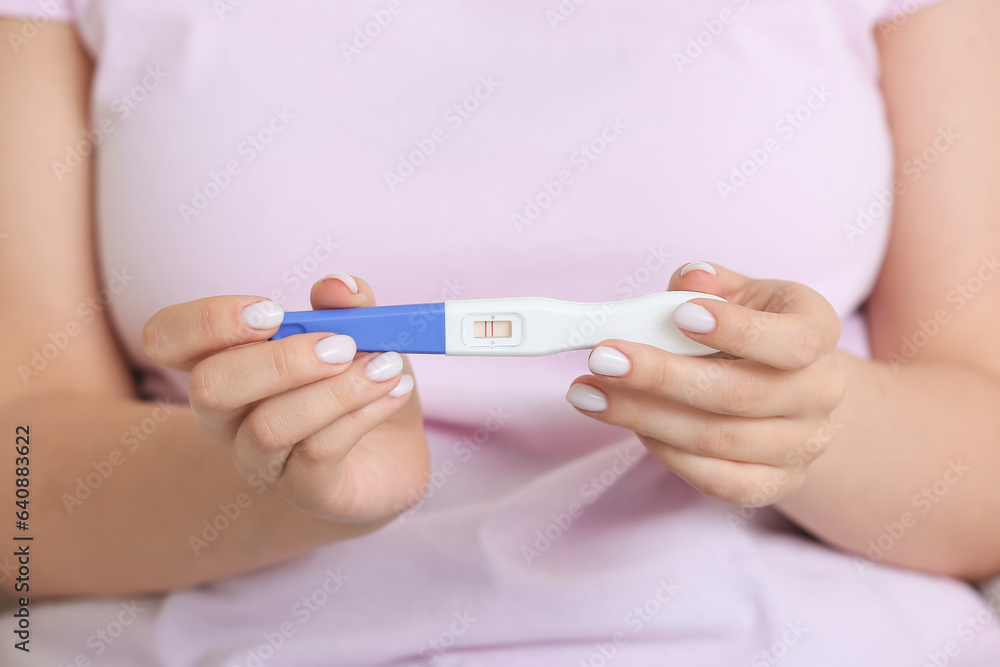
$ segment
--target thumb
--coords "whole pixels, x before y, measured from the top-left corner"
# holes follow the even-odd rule
[[[313,285],[310,294],[311,305],[314,310],[341,308],[367,307],[375,305],[375,297],[372,289],[368,283],[359,278],[340,273],[335,273],[327,276]]]
[[[715,266],[705,262],[692,262],[677,269],[669,280],[668,291],[687,291],[707,293],[725,298],[732,286],[727,284],[725,273]]]

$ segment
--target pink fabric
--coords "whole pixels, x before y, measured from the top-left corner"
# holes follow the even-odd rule
[[[843,348],[868,355],[861,305],[875,280],[888,236],[885,196],[893,170],[871,31],[894,7],[875,0],[640,2],[355,2],[321,3],[83,0],[76,3],[76,23],[99,64],[93,90],[94,124],[105,123],[98,160],[99,247],[103,270],[133,277],[108,307],[147,398],[185,401],[186,375],[159,372],[141,352],[141,325],[162,306],[215,294],[270,295],[289,309],[307,309],[309,284],[332,270],[363,276],[384,304],[523,295],[599,301],[661,291],[674,267],[691,260],[713,260],[749,275],[799,280],[821,291],[844,317]],[[1000,655],[1000,632],[984,600],[964,584],[852,558],[810,541],[774,511],[745,512],[699,495],[644,453],[633,435],[580,417],[562,398],[572,378],[586,371],[585,353],[533,359],[412,358],[433,448],[434,492],[419,509],[369,537],[321,549],[292,563],[140,603],[146,611],[98,658],[101,665],[163,664],[171,667],[271,665],[629,665],[697,664],[919,666],[956,641],[952,665],[983,665]],[[86,638],[120,613],[117,601],[39,605],[35,625],[38,656],[60,665],[96,653]],[[30,12],[35,4],[0,0],[0,10]],[[400,161],[413,153],[418,166],[400,175]],[[973,633],[965,623],[979,612],[987,621]]]
[[[49,22],[68,22],[74,19],[73,0],[0,0],[0,16],[8,16],[20,18],[39,26]],[[22,36],[30,39],[30,32]]]

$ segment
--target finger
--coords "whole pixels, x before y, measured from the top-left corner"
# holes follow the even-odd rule
[[[708,293],[726,298],[727,287],[724,278],[719,276],[717,269],[710,263],[698,261],[685,264],[674,271],[669,282],[668,291],[688,291]]]
[[[314,434],[342,420],[339,432],[344,436],[321,452],[314,452],[313,460],[330,457],[339,462],[365,432],[375,427],[404,405],[413,387],[412,375],[402,376],[404,368],[403,359],[397,352],[364,354],[344,373],[277,395],[257,405],[240,424],[235,440],[236,458],[247,471],[275,468],[273,461],[285,462],[293,448],[298,448]]]
[[[349,368],[357,352],[355,343],[350,337],[319,332],[300,335],[222,351],[203,360],[192,368],[189,380],[189,403],[200,419],[222,439],[230,439],[252,403],[344,372]]]
[[[749,299],[751,306],[740,305],[748,302],[695,299],[680,305],[674,312],[674,323],[691,339],[735,356],[755,360],[772,367],[787,370],[806,368],[835,347],[840,337],[840,320],[833,308],[820,294],[800,284],[781,281],[756,281],[762,284],[747,289],[755,293]],[[767,298],[757,292],[767,292]]]
[[[672,354],[656,347],[618,340],[608,340],[592,350],[588,363],[590,369],[610,386],[646,392],[712,413],[748,417],[799,416],[805,408],[818,411],[833,409],[842,399],[843,387],[836,382],[820,381],[824,364],[820,363],[798,371],[783,371],[752,360],[742,359],[736,360],[693,357]],[[803,406],[803,396],[812,396],[813,400]]]
[[[665,464],[695,489],[723,501],[743,506],[762,507],[773,503],[801,486],[803,479],[801,472],[791,471],[767,465],[741,462],[699,456],[649,437],[639,436],[640,440],[654,456]]]
[[[338,308],[370,307],[376,305],[375,297],[372,289],[368,283],[358,278],[342,273],[334,273],[323,278],[312,286],[310,294],[310,302],[314,310]]]
[[[142,332],[142,344],[147,355],[154,361],[166,367],[188,371],[203,358],[234,346],[265,340],[273,334],[283,319],[284,311],[278,303],[255,296],[216,296],[164,307],[147,321]]]
[[[595,419],[652,437],[697,455],[736,461],[780,465],[786,460],[789,442],[805,441],[809,434],[802,428],[799,422],[778,417],[750,419],[709,413],[646,393],[610,386],[598,378],[584,376],[576,381],[587,389],[571,388],[566,397],[573,405],[575,396],[586,392],[593,397],[595,390],[603,395],[606,408],[602,410],[587,409],[600,406],[596,400],[580,409]]]
[[[394,405],[388,404],[389,400],[406,401],[406,397],[398,399],[383,398],[319,431],[291,451],[275,490],[301,508],[328,519],[353,522],[373,521],[385,516],[387,511],[398,513],[418,503],[424,496],[429,474],[429,452],[424,443],[421,429],[410,427],[400,428],[392,426],[388,418]],[[374,443],[363,437],[370,429],[370,423],[384,418],[385,437]],[[357,443],[346,454],[339,453],[343,442]],[[339,451],[334,456],[324,451],[329,446]],[[412,394],[407,406],[417,398]]]

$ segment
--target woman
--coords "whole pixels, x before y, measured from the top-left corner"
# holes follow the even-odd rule
[[[1000,455],[1000,361],[989,336],[1000,316],[996,275],[1000,54],[993,41],[1000,11],[986,0],[944,0],[922,8],[877,1],[644,3],[359,3],[307,6],[185,0],[173,3],[54,3],[36,20],[5,20],[10,49],[1,56],[5,262],[3,299],[9,339],[3,413],[8,432],[31,425],[31,658],[59,664],[185,665],[634,664],[983,664],[1000,646],[994,610],[968,586],[1000,572],[1000,535],[992,530]],[[741,359],[685,359],[622,341],[606,341],[585,360],[580,355],[502,360],[356,355],[351,339],[317,333],[268,342],[285,310],[391,304],[524,294],[600,302],[659,291],[668,285],[725,296],[728,303],[699,300],[677,317],[689,336]],[[38,13],[35,3],[6,0],[0,8],[15,17]],[[18,475],[12,455],[3,464],[12,488]]]

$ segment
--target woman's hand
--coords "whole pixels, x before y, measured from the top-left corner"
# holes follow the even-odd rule
[[[354,341],[347,336],[308,332],[269,342],[284,316],[279,305],[255,296],[217,296],[166,307],[153,316],[143,328],[143,346],[150,358],[167,367],[190,372],[190,405],[207,432],[226,447],[241,474],[254,484],[262,483],[306,512],[337,522],[366,523],[385,519],[422,497],[427,478],[429,457],[413,381],[406,360],[396,352],[357,354]],[[374,295],[366,282],[339,274],[314,284],[310,297],[314,309],[374,306]]]
[[[798,283],[770,280],[754,280],[719,267],[699,262],[685,266],[673,274],[669,289],[711,293],[726,298],[727,302],[699,298],[676,309],[675,322],[690,338],[740,358],[734,359],[677,356],[650,346],[616,340],[606,341],[592,351],[588,365],[595,375],[576,379],[566,399],[588,416],[635,431],[648,450],[694,487],[721,500],[744,505],[761,506],[771,504],[800,487],[809,464],[822,454],[838,427],[830,418],[845,396],[845,380],[834,354],[840,334],[840,319],[830,304],[814,290]]]

